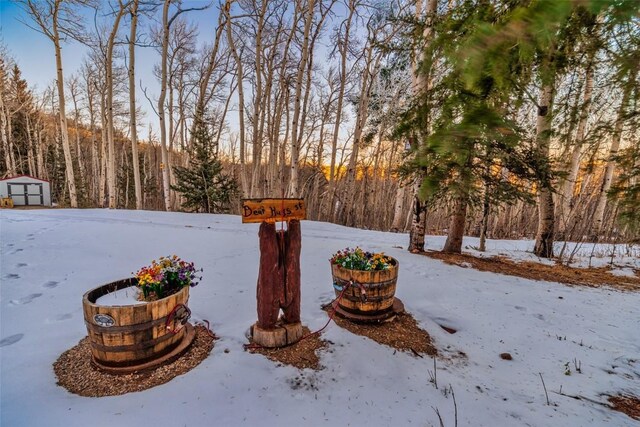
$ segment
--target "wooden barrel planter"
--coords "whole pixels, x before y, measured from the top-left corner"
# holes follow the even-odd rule
[[[189,313],[187,306],[189,295],[189,286],[183,287],[180,291],[159,300],[131,305],[100,305],[95,302],[102,296],[137,284],[136,278],[129,278],[100,286],[85,293],[83,297],[83,308],[85,321],[91,346],[92,360],[99,368],[114,373],[127,373],[150,368],[173,359],[183,352],[191,344],[196,332],[187,321]]]
[[[391,258],[391,265],[387,270],[371,271],[350,270],[339,265],[331,264],[334,289],[338,306],[343,313],[352,314],[356,316],[346,316],[356,319],[364,320],[368,318],[379,320],[383,319],[387,314],[393,314],[394,304],[398,301],[395,295],[399,264],[396,259]]]

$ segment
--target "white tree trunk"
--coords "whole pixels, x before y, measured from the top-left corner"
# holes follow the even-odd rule
[[[101,94],[101,124],[102,122],[101,130],[100,153],[100,170],[98,188],[99,186],[98,194],[100,208],[105,206],[105,194],[107,174],[107,148],[108,144],[107,127],[106,98],[106,93],[104,90]]]
[[[71,94],[74,111],[76,153],[78,165],[78,171],[80,176],[78,178],[78,183],[81,190],[83,187],[83,182],[86,176],[83,159],[81,145],[79,124],[80,126],[80,114],[78,108],[78,83],[76,77],[72,77],[69,88]]]
[[[142,199],[142,189],[140,175],[138,154],[137,135],[136,106],[135,83],[135,45],[138,15],[138,6],[139,0],[133,0],[130,11],[131,17],[131,23],[129,45],[129,66],[128,70],[129,86],[130,131],[131,144],[132,150],[132,159],[134,180],[136,207],[139,210],[143,208]]]
[[[253,150],[252,154],[253,162],[253,170],[250,191],[250,197],[258,197],[258,184],[261,170],[262,148],[261,132],[259,130],[261,114],[261,107],[263,102],[262,65],[262,57],[263,53],[262,42],[262,35],[266,11],[268,2],[263,1],[262,5],[257,17],[257,25],[255,41],[255,64],[256,68],[255,79],[255,94],[253,106],[252,131],[253,143]]]
[[[107,206],[112,209],[117,208],[116,187],[116,172],[114,130],[113,93],[113,51],[116,37],[120,21],[124,13],[123,5],[121,4],[118,13],[115,18],[114,24],[108,40],[106,59],[106,77],[107,95],[106,99],[107,127],[108,149],[107,176],[109,201]]]
[[[42,129],[40,128],[39,117],[36,122],[36,131],[37,135],[36,148],[36,157],[37,173],[36,177],[43,179],[47,179],[46,169],[44,163],[44,158],[42,138]],[[39,116],[40,112],[37,113]]]
[[[548,175],[539,181],[538,202],[538,225],[534,249],[534,253],[540,257],[549,258],[553,258],[554,229],[555,225],[553,191],[551,178]],[[536,127],[537,153],[540,159],[549,159],[549,148],[551,136],[551,123],[552,119],[551,110],[553,102],[554,81],[544,83],[540,91],[537,119]]]
[[[335,220],[336,208],[335,210],[336,183],[337,179],[336,166],[337,146],[341,122],[342,122],[343,102],[347,79],[347,57],[350,40],[350,33],[352,22],[356,7],[356,0],[349,0],[349,14],[344,23],[344,34],[342,38],[338,37],[338,48],[340,55],[340,83],[336,109],[335,120],[332,138],[328,197],[329,205],[327,216],[329,220]]]
[[[413,197],[414,199],[411,225],[410,230],[410,241],[408,250],[412,252],[420,252],[424,250],[424,245],[426,226],[426,219],[427,215],[425,203],[420,201],[420,190],[424,177],[424,172],[418,169],[417,176],[414,180],[413,187]],[[424,47],[417,57],[414,66],[415,77],[413,81],[415,94],[418,96],[429,87],[431,83],[429,78],[422,73],[417,72],[419,65],[423,58]],[[426,10],[429,23],[423,30],[423,37],[427,43],[430,37],[432,30],[432,23],[437,11],[437,0],[428,0]],[[422,19],[422,0],[416,0],[416,19]]]
[[[398,187],[396,191],[394,202],[394,213],[391,227],[391,231],[395,232],[399,232],[403,231],[404,227],[404,221],[405,219],[403,215],[404,210],[405,192],[407,187],[402,185],[401,179],[398,179]]]
[[[311,25],[313,21],[315,6],[315,0],[308,0],[306,3],[306,12],[301,57],[297,72],[295,88],[294,108],[291,135],[291,173],[289,191],[289,197],[299,197],[300,193],[298,180],[299,168],[299,155],[300,143],[298,138],[301,103],[302,86],[304,73],[309,56],[309,37]],[[299,8],[299,2],[295,5]]]
[[[31,112],[27,111],[25,114],[26,120],[27,144],[28,148],[27,149],[29,175],[36,176],[36,167],[33,148],[35,144],[33,140],[31,126],[31,122],[30,118]]]
[[[560,218],[560,232],[564,235],[568,232],[569,222],[573,208],[573,199],[576,181],[580,166],[580,160],[584,143],[587,122],[592,98],[594,70],[593,58],[592,57],[587,66],[585,77],[585,87],[583,97],[583,102],[577,128],[576,136],[568,169],[568,175],[563,185]]]
[[[0,137],[2,141],[2,145],[4,154],[5,167],[9,176],[13,176],[17,174],[16,173],[13,162],[11,161],[9,140],[7,130],[8,123],[7,118],[3,97],[3,93],[4,92],[0,91]]]
[[[171,211],[170,188],[169,159],[167,147],[167,132],[165,120],[165,104],[167,85],[167,60],[169,37],[169,32],[170,28],[169,23],[168,13],[171,0],[165,0],[163,8],[163,28],[161,62],[161,84],[160,95],[158,101],[158,111],[160,131],[161,153],[161,157],[162,161],[161,166],[164,206],[166,211]]]
[[[54,41],[57,75],[58,104],[61,135],[65,164],[66,177],[69,193],[70,205],[73,209],[78,207],[73,160],[71,153],[69,141],[66,114],[65,105],[64,82],[63,70],[61,52],[57,23],[57,13],[53,20],[53,27]]]
[[[249,196],[249,184],[246,173],[245,144],[244,100],[243,79],[243,72],[242,61],[236,48],[232,33],[232,24],[230,14],[231,0],[227,0],[224,9],[227,21],[226,30],[228,43],[236,63],[236,70],[238,85],[237,84],[238,94],[238,108],[240,140],[240,151],[239,155],[240,159],[240,171],[241,185],[243,197]]]
[[[609,155],[606,166],[602,185],[598,193],[598,200],[593,218],[592,238],[599,240],[602,229],[607,198],[607,192],[611,189],[616,162],[615,157],[619,149],[626,113],[626,109],[631,93],[633,87],[631,83],[634,81],[638,71],[637,68],[631,74],[629,80],[624,89],[623,95],[616,119]]]

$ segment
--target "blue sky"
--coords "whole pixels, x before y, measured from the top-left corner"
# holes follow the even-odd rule
[[[56,76],[55,59],[52,42],[44,35],[26,26],[21,21],[30,22],[30,18],[18,4],[5,0],[0,0],[0,18],[1,38],[10,55],[17,63],[31,88],[40,92],[54,82]],[[139,125],[139,131],[144,139],[148,134],[148,122],[152,123],[156,136],[158,132],[157,120],[139,85],[140,80],[148,89],[148,93],[154,101],[159,91],[159,85],[153,74],[153,65],[159,62],[159,56],[153,48],[139,46],[136,51],[137,104],[147,113]],[[199,30],[198,44],[209,43],[213,40],[215,26],[217,22],[217,7],[212,7],[203,11],[193,11],[186,14],[187,18],[198,26]],[[63,44],[62,52],[65,80],[79,69],[87,50],[86,46],[71,40]],[[94,29],[93,12],[85,11],[83,15],[87,29]],[[212,3],[200,0],[184,1],[183,8],[198,7]],[[148,31],[149,18],[145,18],[138,26],[143,26],[143,31]],[[120,27],[128,32],[128,19]],[[69,115],[72,107],[68,102],[67,112]]]
[[[40,93],[48,86],[54,83],[56,75],[54,50],[52,42],[44,35],[28,27],[20,21],[31,22],[27,13],[18,5],[8,0],[0,0],[0,33],[2,42],[8,48],[9,54],[17,63],[31,88]],[[158,121],[140,86],[141,80],[155,106],[159,92],[159,84],[153,74],[153,66],[159,62],[159,55],[153,47],[136,47],[136,81],[137,103],[146,115],[138,123],[139,138],[147,139],[150,123],[157,138],[159,132]],[[203,11],[191,11],[183,15],[199,29],[198,46],[213,42],[218,15],[217,0],[208,1],[200,0],[183,0],[183,8],[200,7],[214,2],[213,6]],[[69,39],[63,46],[62,51],[65,80],[78,71],[88,50],[86,46]],[[315,63],[328,66],[330,61],[327,57],[330,49],[328,36],[334,24],[329,22],[325,35],[316,47]],[[83,24],[90,31],[94,31],[94,16],[92,10],[84,10],[82,16],[84,20]],[[237,110],[229,111],[227,119],[232,129],[237,131],[238,125]],[[139,32],[149,33],[150,17],[143,17],[139,23]],[[341,19],[346,10],[339,2],[334,8],[337,18]],[[120,29],[122,33],[128,34],[129,20],[127,16]],[[67,115],[73,114],[69,94],[67,90]],[[347,108],[342,118],[345,124],[350,123],[351,117]],[[341,137],[347,138],[346,125],[340,129]],[[105,11],[98,17],[110,24],[110,19],[104,16]],[[160,9],[152,19],[160,19]],[[100,0],[103,6],[108,6],[107,0]],[[232,100],[236,103],[236,95]]]

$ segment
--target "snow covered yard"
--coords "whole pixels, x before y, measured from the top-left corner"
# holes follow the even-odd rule
[[[616,244],[577,242],[565,242],[559,241],[554,243],[554,253],[557,258],[562,254],[562,263],[566,264],[569,259],[569,265],[574,268],[607,267],[611,268],[611,274],[625,276],[634,276],[634,270],[640,270],[640,244]],[[556,261],[538,257],[533,252],[534,241],[530,240],[488,240],[486,253],[478,251],[479,239],[473,238],[465,238],[465,246],[462,251],[481,257],[502,256],[517,261],[532,261],[549,265],[554,265]],[[428,245],[438,250],[443,246]]]
[[[369,250],[386,252],[401,262],[397,295],[432,338],[441,355],[437,360],[437,390],[429,380],[434,360],[398,352],[330,324],[323,336],[332,343],[320,356],[324,369],[317,372],[276,365],[264,357],[243,351],[246,330],[255,320],[255,290],[258,265],[257,224],[241,224],[240,217],[137,211],[79,210],[0,211],[1,286],[0,291],[0,425],[5,426],[140,426],[328,425],[335,426],[438,426],[437,407],[446,426],[454,426],[454,403],[451,394],[442,392],[451,386],[455,394],[459,426],[633,426],[639,422],[595,402],[607,402],[603,394],[640,393],[640,293],[564,286],[458,267],[406,251],[407,235],[358,230],[306,220],[302,225],[302,322],[314,331],[324,324],[327,316],[320,306],[333,298],[328,258],[338,249],[358,245]],[[158,256],[175,254],[204,268],[204,281],[192,290],[190,303],[195,320],[208,319],[219,338],[209,358],[190,372],[154,389],[115,397],[93,398],[78,397],[57,386],[51,363],[86,335],[80,298],[90,288],[128,276]],[[441,237],[428,238],[430,248],[441,248]],[[492,240],[489,248],[498,252],[510,249]],[[547,404],[539,373],[543,376],[552,405]],[[504,351],[514,356],[511,362],[498,357]],[[557,393],[561,387],[564,394],[583,397],[581,401]],[[449,335],[439,324],[458,330]],[[581,364],[581,373],[576,372],[574,361]],[[473,239],[465,239],[465,245],[475,245]]]

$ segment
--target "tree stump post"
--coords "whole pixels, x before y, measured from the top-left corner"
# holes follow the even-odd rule
[[[265,347],[281,347],[294,343],[302,337],[302,326],[300,320],[300,262],[301,242],[300,221],[294,220],[288,222],[288,230],[277,231],[274,223],[263,222],[260,226],[259,232],[260,250],[260,263],[257,287],[257,306],[258,322],[254,325],[252,333],[254,342]],[[280,309],[284,314],[279,318]]]
[[[301,248],[301,230],[300,219],[305,219],[306,213],[302,199],[266,199],[264,200],[245,200],[243,206],[243,222],[261,222],[259,230],[260,263],[257,284],[257,311],[258,319],[251,329],[253,342],[261,346],[271,348],[283,347],[297,342],[304,335],[300,317],[300,296],[301,274],[300,258]],[[287,221],[287,230],[277,230],[275,221]]]

